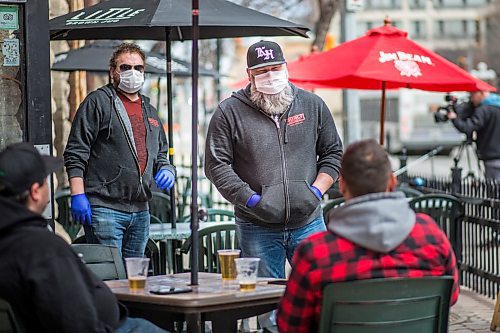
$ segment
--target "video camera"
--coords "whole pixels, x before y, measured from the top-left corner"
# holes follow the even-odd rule
[[[443,105],[438,108],[434,114],[434,119],[436,123],[438,123],[445,122],[449,120],[448,115],[451,111],[455,112],[455,106],[457,102],[457,98],[456,97],[449,94],[448,93],[445,97],[445,99],[446,105]]]

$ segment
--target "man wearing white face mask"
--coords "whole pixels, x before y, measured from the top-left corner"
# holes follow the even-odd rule
[[[338,177],[342,152],[342,146],[331,113],[322,99],[289,83],[284,56],[279,45],[269,41],[261,41],[249,47],[247,55],[247,71],[250,83],[246,88],[234,93],[219,105],[211,120],[207,135],[205,155],[205,173],[227,200],[234,204],[239,243],[244,257],[260,257],[259,276],[285,278],[285,260],[291,261],[295,249],[299,242],[313,233],[326,230],[320,205],[322,194],[327,191]]]
[[[71,209],[72,217],[84,226],[87,242],[116,246],[124,257],[139,257],[143,256],[149,233],[149,222],[150,218],[148,203],[152,196],[150,188],[153,180],[160,189],[170,189],[174,182],[175,170],[168,160],[168,146],[162,123],[155,109],[149,102],[149,98],[138,93],[144,84],[145,54],[136,44],[124,43],[116,48],[110,60],[110,71],[111,83],[89,94],[80,106],[73,121],[64,156],[65,164],[71,188]]]

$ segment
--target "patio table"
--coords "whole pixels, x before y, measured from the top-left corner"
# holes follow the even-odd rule
[[[114,280],[105,282],[120,301],[128,307],[131,316],[141,317],[149,320],[161,327],[173,331],[175,322],[187,321],[187,333],[201,332],[203,321],[212,321],[212,331],[220,333],[233,333],[237,331],[237,320],[254,316],[270,311],[276,308],[285,290],[285,285],[268,284],[269,279],[259,279],[255,290],[242,292],[239,288],[237,281],[223,281],[220,274],[210,273],[199,273],[199,285],[191,286],[192,292],[180,294],[164,295],[152,295],[149,290],[160,285],[167,286],[186,287],[190,282],[190,273],[184,273],[172,275],[148,277],[145,291],[129,291],[127,280]]]

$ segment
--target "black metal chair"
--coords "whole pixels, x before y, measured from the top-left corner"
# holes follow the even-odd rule
[[[372,279],[328,284],[323,290],[323,299],[321,311],[319,333],[325,333],[403,333],[407,332],[446,333],[448,329],[448,322],[450,302],[453,284],[453,278],[449,276],[441,276],[439,277],[407,278],[394,278]]]
[[[69,190],[65,189],[57,192],[54,197],[58,210],[58,214],[55,219],[59,222],[70,237],[72,241],[76,238],[78,233],[82,227],[81,224],[76,221],[74,221],[71,215],[71,195]]]
[[[209,208],[207,209],[200,209],[199,214],[199,219],[204,222],[231,222],[235,220],[234,212],[230,210],[220,209]],[[181,222],[190,222],[191,215],[185,215],[181,220]]]
[[[410,207],[417,213],[424,213],[432,217],[449,238],[451,244],[458,244],[457,241],[460,237],[461,228],[457,228],[457,220],[463,216],[463,206],[457,198],[451,195],[445,194],[428,194],[413,198],[409,202]],[[460,249],[454,249],[457,256],[460,252]]]
[[[22,322],[16,316],[12,308],[8,302],[0,297],[0,333],[22,333],[27,332]]]
[[[217,250],[222,249],[238,249],[238,240],[236,236],[236,224],[222,224],[202,229],[199,232],[199,250],[198,254],[199,270],[201,272],[205,272],[220,273],[219,261],[218,259]],[[179,265],[182,261],[182,254],[188,254],[191,249],[192,238],[190,236],[182,245],[178,252],[178,259]],[[182,267],[181,265],[177,267]]]
[[[343,197],[339,197],[328,202],[326,204],[323,208],[323,217],[326,224],[328,223],[328,216],[331,210],[335,208],[344,204],[345,203],[345,199]]]
[[[81,258],[87,267],[97,276],[103,281],[121,279],[125,279],[126,275],[125,268],[121,257],[116,247],[97,244],[71,244],[73,249]]]
[[[167,263],[162,263],[160,258],[160,253],[158,245],[155,241],[149,238],[146,245],[145,254],[146,257],[150,258],[150,261],[148,275],[152,276],[153,275],[160,275],[162,271],[160,266],[161,264],[165,265]],[[72,246],[83,244],[86,245],[101,245],[99,244],[86,244],[85,236],[80,236],[74,240]],[[122,267],[124,262],[120,259],[122,263]],[[86,263],[88,262],[83,258]],[[115,250],[117,249],[113,247]]]
[[[170,196],[161,192],[153,191],[152,194],[153,194],[152,198],[149,203],[149,211],[151,215],[159,219],[160,221],[165,223],[170,222],[171,216],[171,209]]]

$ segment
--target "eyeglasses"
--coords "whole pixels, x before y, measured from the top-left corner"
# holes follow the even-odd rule
[[[133,66],[128,64],[121,64],[119,67],[120,71],[124,71],[131,70],[132,68],[140,72],[144,72],[145,67],[143,66],[145,65],[137,65]]]

